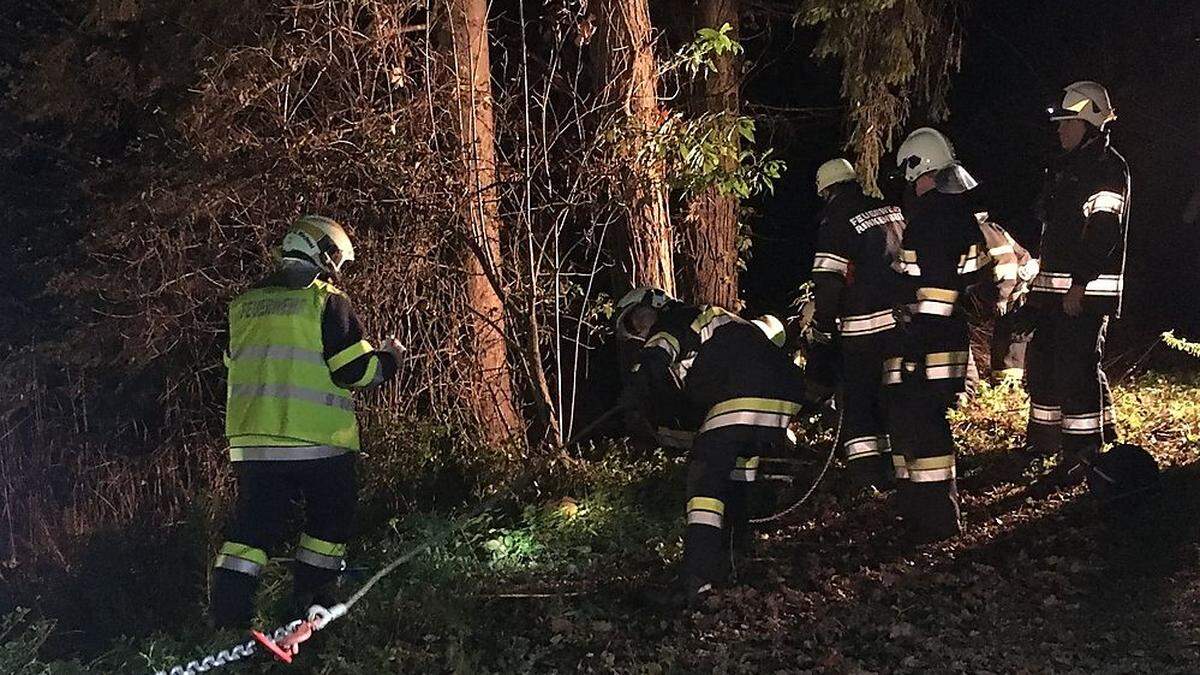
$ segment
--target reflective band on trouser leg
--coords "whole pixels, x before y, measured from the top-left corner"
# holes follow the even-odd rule
[[[739,456],[736,460],[735,467],[730,473],[729,480],[740,482],[754,482],[757,478],[757,473],[760,462],[760,458],[756,456],[750,457],[743,457]]]
[[[707,497],[693,497],[687,501],[687,525],[702,525],[721,529],[725,505],[721,500]]]
[[[902,373],[903,359],[900,357],[885,359],[883,369],[883,383],[886,385],[902,384]]]
[[[712,407],[698,433],[700,433],[727,426],[755,426],[785,429],[791,419],[800,409],[800,404],[789,401],[752,397],[742,397],[721,402]]]
[[[878,437],[874,436],[866,436],[848,440],[843,444],[846,461],[853,461],[869,457],[879,456],[880,450]]]
[[[956,478],[955,458],[952,454],[934,457],[924,458],[916,458],[906,463],[909,479],[914,483],[947,481]]]
[[[901,454],[895,452],[892,456],[892,460],[895,472],[896,479],[901,480],[906,480],[910,478],[909,472],[907,467],[906,458]]]
[[[1062,420],[1062,430],[1064,434],[1073,435],[1099,434],[1105,424],[1113,423],[1110,410],[1104,413],[1095,413],[1075,415],[1063,415]]]
[[[969,352],[962,351],[960,352],[944,352],[934,353],[926,355],[925,372],[925,377],[929,380],[966,378],[969,356]]]
[[[1054,406],[1040,405],[1035,403],[1031,403],[1029,417],[1030,423],[1049,426],[1058,426],[1062,424],[1064,418],[1060,406]]]
[[[235,542],[227,541],[222,545],[213,567],[230,570],[251,576],[258,576],[267,562],[266,552],[261,549]]]
[[[343,569],[346,544],[325,541],[302,533],[295,557],[296,561],[320,568],[334,570],[339,570]]]

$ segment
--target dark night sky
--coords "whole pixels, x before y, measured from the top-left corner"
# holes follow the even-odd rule
[[[981,181],[985,204],[1024,242],[1041,230],[1030,210],[1041,185],[1042,166],[1057,148],[1053,127],[1045,119],[1045,108],[1058,102],[1062,86],[1078,79],[1094,79],[1108,86],[1120,117],[1113,127],[1113,143],[1127,158],[1132,171],[1128,318],[1118,330],[1146,332],[1178,326],[1193,334],[1200,331],[1200,275],[1196,261],[1200,249],[1194,228],[1182,224],[1181,215],[1189,195],[1200,186],[1200,2],[1182,0],[1130,2],[1119,0],[1061,0],[1054,2],[973,2],[965,22],[965,46],[961,72],[953,78],[950,119],[938,126],[950,134],[966,167]],[[838,154],[842,133],[835,120],[813,122],[794,118],[772,125],[770,141],[789,162],[789,171],[774,196],[759,201],[758,243],[743,285],[752,309],[776,310],[781,299],[804,275],[811,256],[814,214],[819,207],[811,182],[817,164]],[[747,90],[748,101],[775,105],[838,106],[836,69],[810,63],[811,35],[792,36],[781,26],[750,37],[750,51],[784,56],[759,62]],[[907,130],[925,122],[916,117]],[[881,164],[894,166],[890,156]]]

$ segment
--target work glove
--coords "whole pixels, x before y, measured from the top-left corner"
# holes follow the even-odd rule
[[[405,346],[395,337],[389,337],[384,340],[376,351],[382,352],[388,354],[394,359],[396,363],[399,363],[402,356],[407,350]]]
[[[1025,302],[1009,313],[1010,331],[1010,339],[1014,342],[1028,342],[1034,334],[1038,318],[1038,311],[1029,302]]]

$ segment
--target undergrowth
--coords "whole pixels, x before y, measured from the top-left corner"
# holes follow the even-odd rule
[[[345,598],[378,567],[431,534],[455,527],[455,535],[396,572],[329,630],[316,636],[299,657],[309,673],[441,672],[490,673],[588,671],[687,672],[686,650],[677,642],[660,640],[670,620],[623,596],[660,580],[680,555],[683,465],[677,457],[634,458],[619,447],[608,457],[508,501],[508,506],[462,522],[448,512],[424,512],[390,520],[357,542],[352,566],[337,595]],[[144,635],[112,641],[103,653],[83,661],[68,649],[51,649],[54,621],[42,611],[17,610],[0,622],[0,673],[50,674],[146,672],[197,657],[241,640],[241,636],[207,630],[196,606],[191,628],[175,635]],[[1146,445],[1167,469],[1194,461],[1200,426],[1197,378],[1149,375],[1114,388],[1122,440]],[[1023,435],[1027,399],[1019,386],[983,386],[977,396],[952,417],[967,469],[1000,461]],[[263,581],[261,625],[273,626],[283,621],[288,584],[283,565],[274,565]],[[230,667],[228,672],[296,672],[262,659]],[[840,525],[814,518],[806,528],[818,531]],[[622,640],[637,642],[636,654],[616,648]],[[757,596],[745,596],[751,612]],[[793,563],[774,561],[783,570]],[[830,499],[826,485],[820,500]]]

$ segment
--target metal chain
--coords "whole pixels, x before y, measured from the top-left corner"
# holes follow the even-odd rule
[[[185,665],[177,665],[167,670],[156,671],[155,675],[195,675],[219,668],[252,655],[258,646],[256,641],[251,640],[189,662]],[[297,620],[285,626],[276,629],[273,634],[272,639],[278,641],[295,631],[304,621]]]
[[[748,519],[750,524],[761,524],[773,522],[786,518],[802,506],[815,492],[831,465],[837,450],[842,428],[843,416],[839,411],[838,422],[832,444],[824,465],[805,494],[794,503],[785,509],[770,516],[754,519]]]

